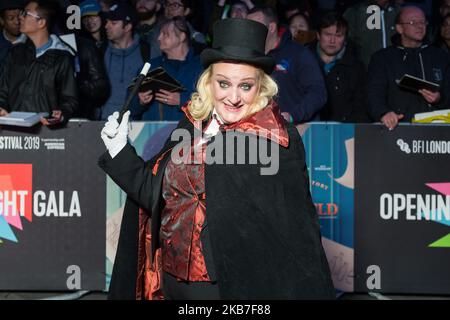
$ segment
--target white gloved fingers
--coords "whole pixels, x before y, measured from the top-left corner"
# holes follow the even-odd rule
[[[102,131],[102,133],[111,138],[115,136],[116,136],[117,132],[118,132],[119,124],[117,120],[119,115],[119,113],[118,112],[114,112],[113,114],[108,117],[108,121],[106,122]]]
[[[117,120],[118,120],[119,116],[119,112],[115,111],[117,112],[115,112],[109,116],[108,116],[107,120],[108,122],[106,123],[116,123],[117,125],[119,124]]]
[[[109,132],[116,132],[117,134],[118,128],[119,127],[117,123],[116,124],[114,123],[107,123],[106,125],[105,123],[104,129],[108,131]]]
[[[118,121],[117,121],[119,117],[119,113],[118,112],[114,112],[112,115],[108,116],[107,120],[106,125],[114,125],[118,126],[119,125]]]
[[[130,113],[130,111],[128,111],[122,116],[122,120],[119,126],[118,131],[127,135],[128,133],[128,125]]]
[[[119,112],[115,112],[109,116],[107,121],[101,132],[101,137],[108,151],[112,158],[113,158],[124,148],[127,143],[128,130],[128,126],[130,111],[128,111],[123,115],[120,125],[117,119],[121,116]]]
[[[102,130],[101,133],[101,135],[105,135],[106,137],[111,138],[115,137],[117,135],[118,131],[116,128],[112,127],[105,126]]]

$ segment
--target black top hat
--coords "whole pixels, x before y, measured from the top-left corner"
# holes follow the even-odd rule
[[[272,57],[265,54],[265,46],[268,29],[263,24],[247,19],[235,19],[231,18],[217,21],[213,27],[213,43],[212,48],[205,49],[201,54],[201,61],[205,68],[216,62],[223,61],[232,61],[246,63],[261,68],[268,74],[272,72],[275,65],[275,61]]]

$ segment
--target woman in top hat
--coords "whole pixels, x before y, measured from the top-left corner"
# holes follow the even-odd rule
[[[197,91],[183,108],[185,115],[159,154],[147,163],[137,156],[134,148],[127,143],[129,112],[125,113],[120,124],[117,113],[109,118],[101,134],[108,151],[100,158],[99,165],[128,195],[123,217],[118,248],[109,293],[110,299],[271,299],[334,298],[334,291],[326,258],[321,243],[320,228],[310,193],[303,145],[297,129],[283,120],[278,107],[272,99],[277,92],[277,85],[269,76],[274,67],[274,60],[263,53],[267,30],[261,23],[243,19],[225,19],[215,23],[213,48],[203,50],[201,59],[205,69],[197,84]],[[271,149],[272,172],[264,171],[268,165],[260,153]],[[245,160],[235,164],[235,156]]]

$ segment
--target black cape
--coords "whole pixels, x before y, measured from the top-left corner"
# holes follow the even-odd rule
[[[262,176],[260,169],[265,166],[260,163],[235,165],[219,164],[205,164],[206,212],[211,248],[221,299],[333,299],[335,295],[327,260],[321,242],[320,227],[317,214],[311,197],[303,143],[297,129],[292,125],[286,125],[290,143],[287,148],[279,146],[279,169],[277,174]],[[163,203],[161,195],[163,172],[170,156],[166,156],[159,162],[157,174],[152,176],[152,168],[163,153],[178,144],[169,139],[159,154],[147,163],[137,156],[133,147],[127,145],[113,160],[107,152],[100,157],[99,165],[128,195],[123,217],[118,247],[109,292],[109,299],[136,299],[136,282],[138,254],[138,209],[142,207],[152,212],[152,234],[157,236],[160,224],[160,214]],[[186,118],[180,121],[178,128],[183,128],[193,133],[193,124]],[[263,139],[267,145],[275,142],[248,134],[244,134],[250,139]],[[153,251],[159,246],[158,241],[152,241]],[[245,155],[248,159],[248,147]]]

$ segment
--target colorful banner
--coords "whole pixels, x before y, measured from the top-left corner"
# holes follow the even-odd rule
[[[450,294],[450,278],[447,274],[450,267],[450,172],[450,132],[447,127],[436,125],[402,125],[391,132],[378,125],[361,125],[320,123],[297,126],[304,142],[312,196],[320,221],[322,238],[336,289],[344,291],[395,293]],[[105,148],[99,136],[103,123],[70,123],[68,128],[63,130],[50,130],[46,128],[15,130],[9,128],[0,130],[0,279],[0,290],[102,290],[108,287],[116,250],[122,214],[126,196],[97,166],[98,158]],[[149,160],[160,150],[176,123],[157,123],[135,122],[131,124],[130,140],[144,160]]]
[[[71,123],[68,128],[59,130],[50,130],[44,127],[19,130],[2,128],[0,134],[0,290],[102,290],[105,286],[104,277],[105,227],[105,176],[97,165],[97,159],[104,146],[99,136],[103,123]]]
[[[347,292],[353,292],[353,266],[354,250],[353,231],[354,201],[354,125],[334,124],[312,123],[299,126],[298,129],[304,142],[306,154],[306,163],[309,170],[311,193],[318,214],[321,227],[322,241],[328,260],[334,284],[336,289]]]
[[[361,125],[356,127],[355,144],[356,179],[355,184],[355,291],[370,291],[394,293],[450,294],[450,163],[450,131],[447,126],[435,125],[402,125],[391,131],[377,125]]]

